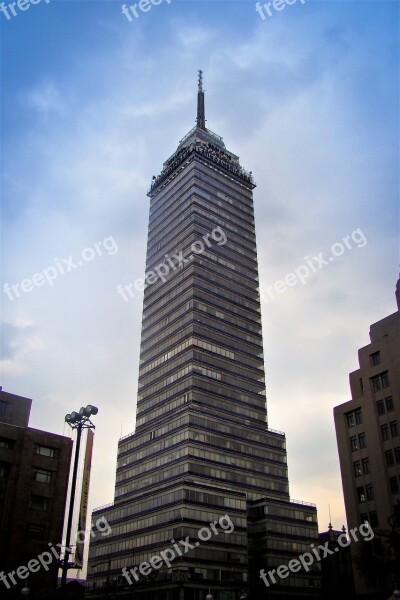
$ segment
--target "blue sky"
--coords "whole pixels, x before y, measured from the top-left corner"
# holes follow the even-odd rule
[[[144,274],[148,211],[147,191],[152,177],[194,123],[197,68],[204,69],[207,126],[220,135],[256,178],[255,204],[262,303],[269,425],[286,432],[292,497],[317,503],[321,530],[327,529],[329,503],[335,528],[345,523],[332,408],[350,398],[348,373],[357,368],[357,349],[367,344],[369,325],[395,310],[394,289],[399,267],[399,104],[398,3],[390,1],[301,1],[262,21],[250,1],[163,2],[130,23],[121,13],[122,1],[43,1],[7,21],[0,13],[2,43],[2,339],[2,385],[5,390],[33,398],[32,426],[62,433],[64,414],[89,402],[98,405],[90,503],[93,507],[113,500],[117,439],[134,430],[142,300],[140,292],[126,304],[116,292],[117,285],[130,283]],[[4,283],[15,284],[72,256],[77,259],[83,250],[112,237],[118,251],[100,253],[74,270],[10,299],[3,289]],[[329,257],[331,246],[359,229],[368,243],[355,244],[306,280],[271,299],[265,290],[320,252]]]

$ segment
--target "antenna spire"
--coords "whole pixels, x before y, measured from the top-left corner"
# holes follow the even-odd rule
[[[202,70],[198,70],[198,88],[197,111],[197,127],[202,129],[206,129],[205,124],[205,104],[204,100],[203,79],[203,74]]]

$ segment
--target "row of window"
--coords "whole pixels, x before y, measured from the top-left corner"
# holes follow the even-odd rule
[[[396,437],[399,435],[398,430],[398,425],[397,420],[393,421],[392,421],[388,424],[381,425],[381,430],[382,440],[387,440],[391,438]]]
[[[194,301],[194,308],[202,311],[212,316],[226,320],[227,322],[241,327],[256,334],[261,334],[261,328],[260,323],[252,324],[248,320],[244,321],[240,321],[237,316],[232,316],[226,312],[222,312],[218,310],[213,307],[197,301]]]
[[[39,455],[46,456],[52,458],[56,457],[57,449],[50,447],[36,444],[35,449],[35,453]],[[9,449],[13,449],[17,440],[4,437],[0,437],[0,448]]]
[[[388,396],[383,401],[383,399],[376,402],[377,411],[378,415],[382,415],[393,411],[394,409],[394,405],[393,401],[392,396]]]
[[[400,447],[395,447],[394,450],[386,450],[385,455],[387,466],[392,466],[396,463],[400,463]]]
[[[393,477],[389,477],[389,483],[392,494],[398,494],[399,492],[399,480],[398,476],[391,476]]]
[[[373,486],[372,484],[368,484],[366,485],[357,487],[357,492],[358,502],[361,503],[374,500],[374,493]]]
[[[390,383],[388,373],[387,371],[375,376],[370,379],[372,386],[373,391],[376,393],[380,391],[389,387],[390,387]]]
[[[281,533],[285,535],[295,536],[307,538],[315,538],[316,534],[315,527],[308,527],[298,526],[281,523],[275,521],[269,520],[267,525],[268,529],[268,533],[270,532]]]
[[[361,408],[358,408],[354,410],[346,413],[347,422],[347,426],[350,428],[356,426],[354,425],[359,425],[363,423],[362,417],[362,413]]]
[[[369,458],[363,458],[365,459],[355,461],[353,464],[354,473],[355,477],[359,477],[363,474],[369,474],[370,472]]]
[[[361,450],[365,448],[367,446],[365,433],[361,433],[357,435],[359,436],[354,436],[350,437],[350,442],[352,452],[353,451]]]

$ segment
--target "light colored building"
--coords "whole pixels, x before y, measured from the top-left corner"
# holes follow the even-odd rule
[[[395,558],[389,536],[392,528],[390,518],[395,514],[395,507],[400,499],[400,326],[399,308],[400,278],[396,288],[398,311],[370,326],[370,337],[371,343],[359,350],[359,369],[350,374],[351,400],[335,408],[334,414],[345,504],[349,530],[358,526],[367,519],[376,533],[372,543],[359,543],[351,545],[356,594],[392,593],[395,582]]]

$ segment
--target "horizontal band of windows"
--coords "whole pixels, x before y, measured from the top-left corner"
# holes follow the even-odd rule
[[[185,178],[180,181],[184,181],[190,178],[199,187],[203,189],[210,196],[221,199],[219,194],[224,195],[228,200],[224,200],[245,214],[252,215],[254,211],[253,204],[252,194],[243,194],[242,189],[226,185],[224,180],[222,185],[218,185],[216,180],[206,175],[206,180],[202,176],[205,172],[204,168],[200,168],[198,173],[195,169]],[[174,189],[169,193],[150,206],[150,217],[160,218],[166,211],[166,206],[168,210],[168,205],[181,190]]]
[[[194,358],[194,352],[188,351],[184,360],[182,356],[176,357],[176,367],[173,363],[164,369],[160,369],[156,377],[151,374],[138,381],[141,398],[145,394],[151,395],[162,389],[166,388],[179,379],[186,377],[189,373],[198,378],[206,377],[218,381],[220,386],[227,389],[228,391],[225,395],[230,397],[229,391],[231,388],[244,392],[252,392],[256,394],[265,395],[265,386],[264,382],[259,382],[237,373],[233,384],[229,379],[233,378],[233,374],[227,370],[222,370],[220,366],[218,371],[210,365],[213,368],[208,368],[201,363],[198,358]]]
[[[161,278],[153,284],[145,286],[144,296],[147,302],[152,302],[157,294],[166,295],[168,292],[168,287],[175,287],[186,277],[182,277],[185,271],[189,274],[201,277],[214,284],[217,279],[219,285],[223,286],[223,282],[231,292],[236,291],[245,296],[248,294],[252,299],[259,290],[259,283],[254,279],[240,274],[226,266],[216,263],[205,253],[202,255],[195,255],[192,261],[181,269],[170,272],[164,282]]]
[[[224,199],[225,203],[234,207],[244,216],[248,215],[252,216],[254,212],[252,198],[252,194],[243,194],[242,188],[235,188],[232,186],[217,185],[217,178],[209,174],[204,177],[204,168],[198,169],[192,162],[192,168],[187,169],[181,176],[176,178],[171,186],[167,188],[168,192],[164,197],[154,204],[150,204],[150,220],[154,219],[158,220],[163,218],[170,208],[176,197],[182,194],[183,190],[189,182],[193,184],[201,190],[204,189],[207,194],[210,198],[210,202],[222,199],[218,196],[218,191],[229,198],[237,201],[230,203]]]
[[[187,269],[180,274],[179,279],[175,279],[173,287],[167,280],[163,290],[159,290],[158,297],[149,302],[146,296],[146,287],[144,298],[144,311],[146,311],[153,305],[161,307],[166,302],[171,300],[178,293],[182,293],[186,286],[193,285],[202,288],[203,280],[197,273],[195,274]],[[212,284],[207,280],[205,280],[205,290],[215,292],[217,296],[222,294],[226,295],[228,300],[238,305],[243,305],[250,310],[261,313],[260,304],[259,300],[254,300],[254,295],[246,296],[244,294],[232,293],[231,289],[224,286],[219,282],[218,286]],[[179,288],[177,285],[179,282]]]

